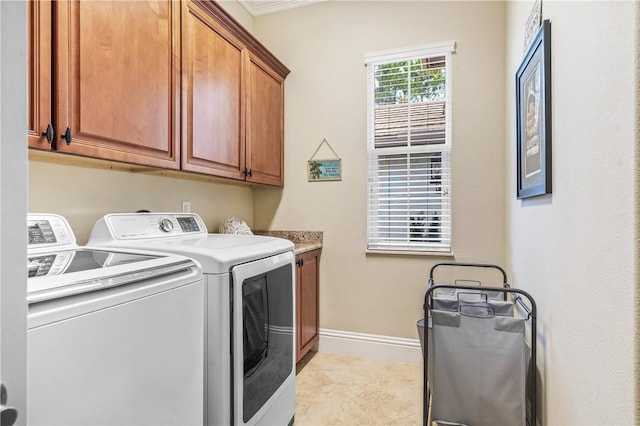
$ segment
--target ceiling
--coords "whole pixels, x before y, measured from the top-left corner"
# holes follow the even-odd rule
[[[316,3],[322,2],[328,0],[238,0],[252,16],[262,15],[299,7],[305,6]]]

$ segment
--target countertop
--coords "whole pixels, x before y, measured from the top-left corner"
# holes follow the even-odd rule
[[[295,247],[295,253],[296,255],[313,250],[322,248],[323,232],[321,231],[283,231],[275,230],[271,231],[261,230],[255,230],[252,232],[256,235],[264,235],[287,239],[293,242]]]

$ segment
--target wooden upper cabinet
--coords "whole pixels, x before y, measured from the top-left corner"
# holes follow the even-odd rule
[[[179,155],[180,37],[180,2],[168,1],[133,1],[129,2],[85,1],[54,2],[54,97],[53,101],[56,133],[55,149],[69,153],[178,170],[180,163]],[[72,138],[70,145],[61,137],[71,129]]]
[[[52,41],[51,32],[52,26],[51,1],[27,1],[28,15],[28,107],[28,133],[29,147],[50,150],[51,146],[44,134],[51,123],[50,133],[53,131],[51,103],[51,55]]]
[[[217,2],[205,0],[125,1],[40,1],[28,1],[29,25],[29,125],[28,134],[30,147],[160,168],[177,169],[256,183],[282,186],[284,181],[284,82],[289,70],[230,16]],[[46,133],[50,123],[54,136],[51,142],[47,141]]]
[[[244,113],[245,59],[246,51],[241,43],[198,5],[186,1],[183,5],[182,23],[182,170],[198,172],[238,179],[245,179],[245,142]]]
[[[250,171],[248,178],[251,182],[282,186],[284,182],[284,78],[251,53],[248,63],[248,110],[246,118],[247,128],[246,144],[247,148],[247,167]]]
[[[223,10],[217,2],[195,0],[183,2],[182,32],[182,169],[185,170],[279,186],[283,186],[284,156],[284,80],[289,70]]]

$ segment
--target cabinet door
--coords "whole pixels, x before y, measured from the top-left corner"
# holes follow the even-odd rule
[[[49,150],[52,146],[43,134],[51,123],[51,130],[53,130],[51,111],[51,58],[52,40],[51,35],[52,23],[51,19],[52,5],[50,1],[27,1],[28,25],[28,134],[29,147]]]
[[[248,64],[249,71],[247,115],[246,119],[247,123],[247,167],[251,172],[247,179],[252,182],[283,186],[284,180],[284,79],[255,56],[250,54]]]
[[[296,335],[296,363],[299,362],[303,355],[301,351],[302,347],[301,340],[301,332],[300,334],[301,326],[301,277],[300,258],[298,255],[296,258],[296,272],[295,276],[296,288]]]
[[[318,267],[319,251],[315,250],[310,252],[304,253],[298,256],[297,260],[298,268],[298,284],[297,289],[299,293],[297,297],[298,303],[298,360],[304,356],[318,341],[319,317],[319,303],[318,290],[319,272]]]
[[[197,172],[244,180],[245,160],[245,134],[243,125],[244,107],[244,58],[245,53],[243,45],[198,5],[186,1],[183,6],[182,25],[182,97],[182,169]]]
[[[56,126],[56,150],[70,153],[107,159],[174,169],[179,168],[179,112],[180,3],[169,0],[117,2],[103,1],[63,1],[54,3],[55,31],[54,55],[55,59],[54,110]],[[72,139],[70,144],[60,137],[71,128]]]

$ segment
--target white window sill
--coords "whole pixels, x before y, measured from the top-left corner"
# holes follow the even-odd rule
[[[451,252],[424,251],[386,250],[371,250],[368,249],[364,251],[367,256],[372,255],[389,256],[387,255],[396,256],[419,256],[434,257],[453,258],[456,256]]]

